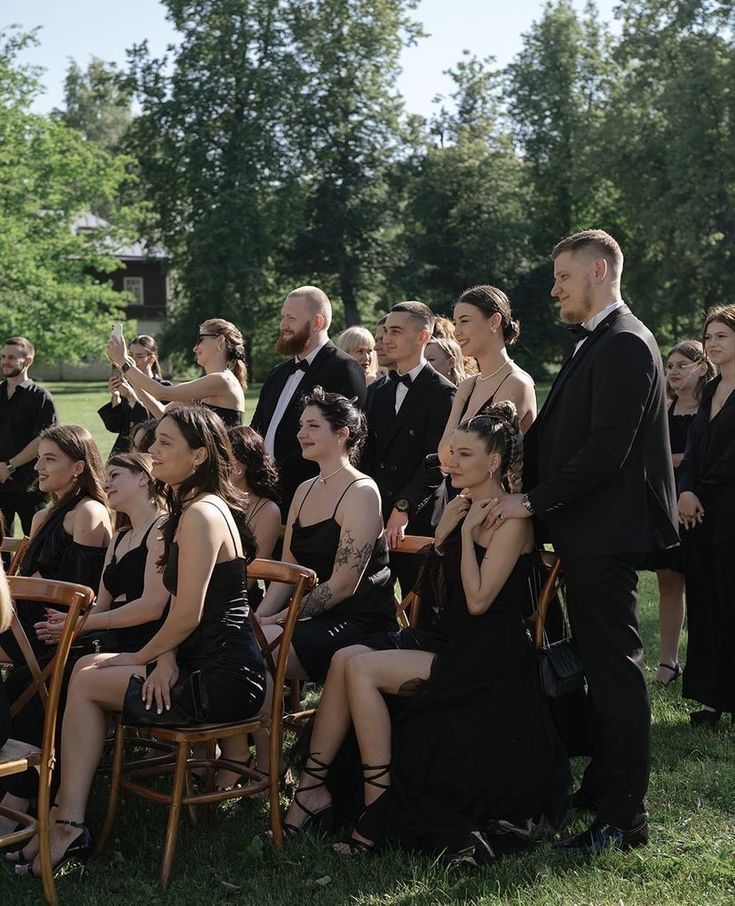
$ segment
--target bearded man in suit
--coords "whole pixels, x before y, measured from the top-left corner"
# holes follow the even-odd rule
[[[562,317],[576,340],[525,440],[524,486],[527,492],[488,501],[487,524],[510,518],[536,518],[539,540],[550,541],[561,558],[571,624],[588,683],[588,719],[593,755],[572,804],[597,815],[589,829],[559,845],[566,850],[596,853],[611,845],[625,849],[647,843],[649,832],[644,800],[650,772],[650,707],[643,670],[643,652],[638,626],[636,568],[645,552],[678,542],[674,482],[667,425],[665,385],[661,355],[653,335],[622,300],[620,285],[624,257],[616,240],[601,230],[588,230],[563,239],[552,252],[555,282],[551,294],[559,299]]]
[[[294,494],[299,484],[318,473],[318,466],[303,459],[297,438],[303,398],[319,385],[326,391],[341,394],[351,399],[356,398],[358,406],[364,408],[367,390],[364,373],[356,361],[329,341],[328,332],[332,318],[332,306],[325,292],[314,286],[301,286],[289,293],[283,304],[276,351],[291,358],[273,367],[262,386],[251,426],[264,437],[265,446],[274,458],[279,472],[282,497],[281,510],[284,521]]]

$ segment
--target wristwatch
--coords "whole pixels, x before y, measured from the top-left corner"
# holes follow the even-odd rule
[[[9,461],[8,460],[5,464],[7,470],[9,474],[9,475],[13,475],[15,472],[17,467],[14,465]]]
[[[410,509],[410,501],[404,498],[400,498],[393,502],[393,508],[399,512],[408,513]]]
[[[126,360],[122,365],[120,369],[122,373],[126,373],[131,369],[132,365],[132,363]]]
[[[529,499],[527,494],[524,494],[521,499],[521,503],[523,506],[531,516],[535,515],[535,511]]]

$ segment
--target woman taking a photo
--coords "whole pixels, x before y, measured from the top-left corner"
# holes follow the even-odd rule
[[[142,691],[147,705],[155,715],[171,706],[171,689],[180,676],[199,670],[209,704],[206,722],[231,722],[245,720],[260,711],[265,689],[265,667],[250,624],[246,590],[246,565],[256,553],[253,537],[245,522],[246,497],[229,481],[229,445],[221,420],[203,406],[171,408],[160,421],[152,451],[154,477],[166,483],[167,517],[163,530],[163,553],[158,565],[163,568],[163,582],[172,597],[170,611],[161,629],[139,652],[114,655],[96,655],[78,661],[71,679],[63,727],[61,784],[51,822],[51,856],[56,868],[72,858],[85,859],[92,849],[91,836],[84,822],[88,796],[104,743],[107,711],[120,711],[131,677],[149,672]],[[17,873],[38,872],[38,862],[16,866]],[[24,850],[23,859],[31,859],[37,851],[37,839]]]
[[[459,385],[438,451],[445,473],[449,454],[449,440],[461,421],[484,412],[495,403],[507,400],[515,405],[523,432],[527,431],[536,416],[537,410],[533,378],[513,362],[507,350],[517,339],[520,333],[519,323],[513,319],[509,301],[505,293],[493,286],[479,285],[466,290],[460,297],[454,307],[455,336],[464,356],[476,357],[481,372],[467,378]]]
[[[147,420],[150,416],[145,403],[145,394],[140,390],[143,403],[130,384],[125,380],[120,372],[114,371],[107,384],[111,394],[111,401],[97,411],[100,416],[106,429],[118,435],[110,454],[126,452],[131,448],[131,438],[134,426]],[[158,346],[154,338],[148,335],[138,335],[131,341],[130,356],[139,371],[163,386],[168,386],[171,382],[163,381],[158,356]],[[146,398],[155,412],[158,408],[158,401]]]
[[[505,402],[462,424],[450,438],[449,467],[453,485],[463,492],[448,505],[437,528],[434,557],[430,561],[430,588],[422,602],[419,628],[379,635],[338,653],[333,660],[320,703],[300,784],[283,828],[293,835],[310,822],[329,820],[332,799],[325,784],[329,767],[353,724],[362,762],[365,810],[349,840],[334,847],[346,856],[366,852],[387,835],[435,851],[463,854],[468,861],[489,861],[500,848],[512,849],[549,835],[563,816],[570,775],[567,760],[555,732],[538,683],[536,654],[527,634],[525,619],[535,605],[530,593],[535,565],[533,530],[529,520],[508,520],[496,528],[483,525],[489,502],[521,488],[522,440],[514,407]],[[385,694],[411,697],[392,727]]]
[[[732,552],[735,539],[735,304],[711,309],[707,314],[703,334],[703,345],[708,358],[718,370],[718,376],[704,387],[699,408],[689,434],[685,455],[679,470],[679,519],[684,529],[686,603],[688,626],[688,646],[682,694],[704,706],[689,715],[693,726],[717,726],[723,712],[735,713],[735,572],[732,566]]]
[[[199,402],[218,414],[228,428],[242,423],[244,412],[244,392],[247,387],[244,342],[241,332],[232,323],[222,319],[209,319],[200,326],[196,344],[193,349],[197,362],[206,372],[201,378],[164,387],[142,371],[127,350],[124,338],[113,337],[108,343],[107,352],[109,358],[136,391],[143,391],[148,399],[143,401],[152,414],[160,417],[166,409],[161,401],[187,403]]]

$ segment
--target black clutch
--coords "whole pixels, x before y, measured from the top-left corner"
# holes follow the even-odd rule
[[[143,677],[136,675],[131,676],[125,696],[122,715],[122,723],[129,726],[185,727],[208,722],[209,704],[206,687],[202,680],[200,670],[181,675],[170,691],[171,708],[159,714],[153,704],[148,710],[142,698]]]
[[[543,645],[538,651],[540,681],[544,693],[548,698],[556,699],[584,689],[585,679],[583,668],[575,642],[572,638],[567,637],[557,641]]]

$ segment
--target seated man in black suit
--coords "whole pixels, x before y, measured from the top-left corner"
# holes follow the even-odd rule
[[[439,470],[428,470],[425,465],[425,456],[435,453],[449,415],[456,387],[429,366],[424,356],[425,348],[432,336],[434,315],[424,303],[410,301],[396,304],[387,315],[383,344],[385,353],[394,363],[395,369],[385,383],[374,385],[367,411],[368,434],[362,467],[376,482],[380,491],[389,548],[394,549],[405,534],[433,535],[431,520],[435,492],[442,478]],[[417,559],[398,554],[390,559],[404,595],[413,587],[417,571]]]
[[[331,301],[322,290],[313,286],[303,286],[291,291],[284,301],[276,350],[290,358],[274,367],[262,386],[251,426],[263,436],[266,447],[275,460],[279,471],[282,497],[281,509],[284,520],[298,484],[318,473],[317,465],[303,459],[297,437],[303,397],[319,385],[326,391],[341,394],[351,399],[356,397],[359,407],[365,408],[366,386],[364,373],[356,361],[329,341],[328,332],[332,317]]]
[[[665,386],[661,355],[652,334],[622,301],[620,289],[623,256],[617,241],[601,230],[588,230],[561,241],[552,252],[555,282],[551,294],[559,299],[562,316],[576,340],[525,440],[524,494],[506,495],[488,505],[488,525],[503,519],[537,517],[537,539],[551,541],[561,558],[571,622],[588,684],[589,726],[593,755],[573,804],[597,815],[589,829],[559,845],[576,852],[598,852],[610,845],[625,848],[646,844],[649,832],[644,802],[650,772],[650,707],[643,670],[643,651],[638,628],[636,568],[645,552],[677,543],[675,491],[667,425]]]

